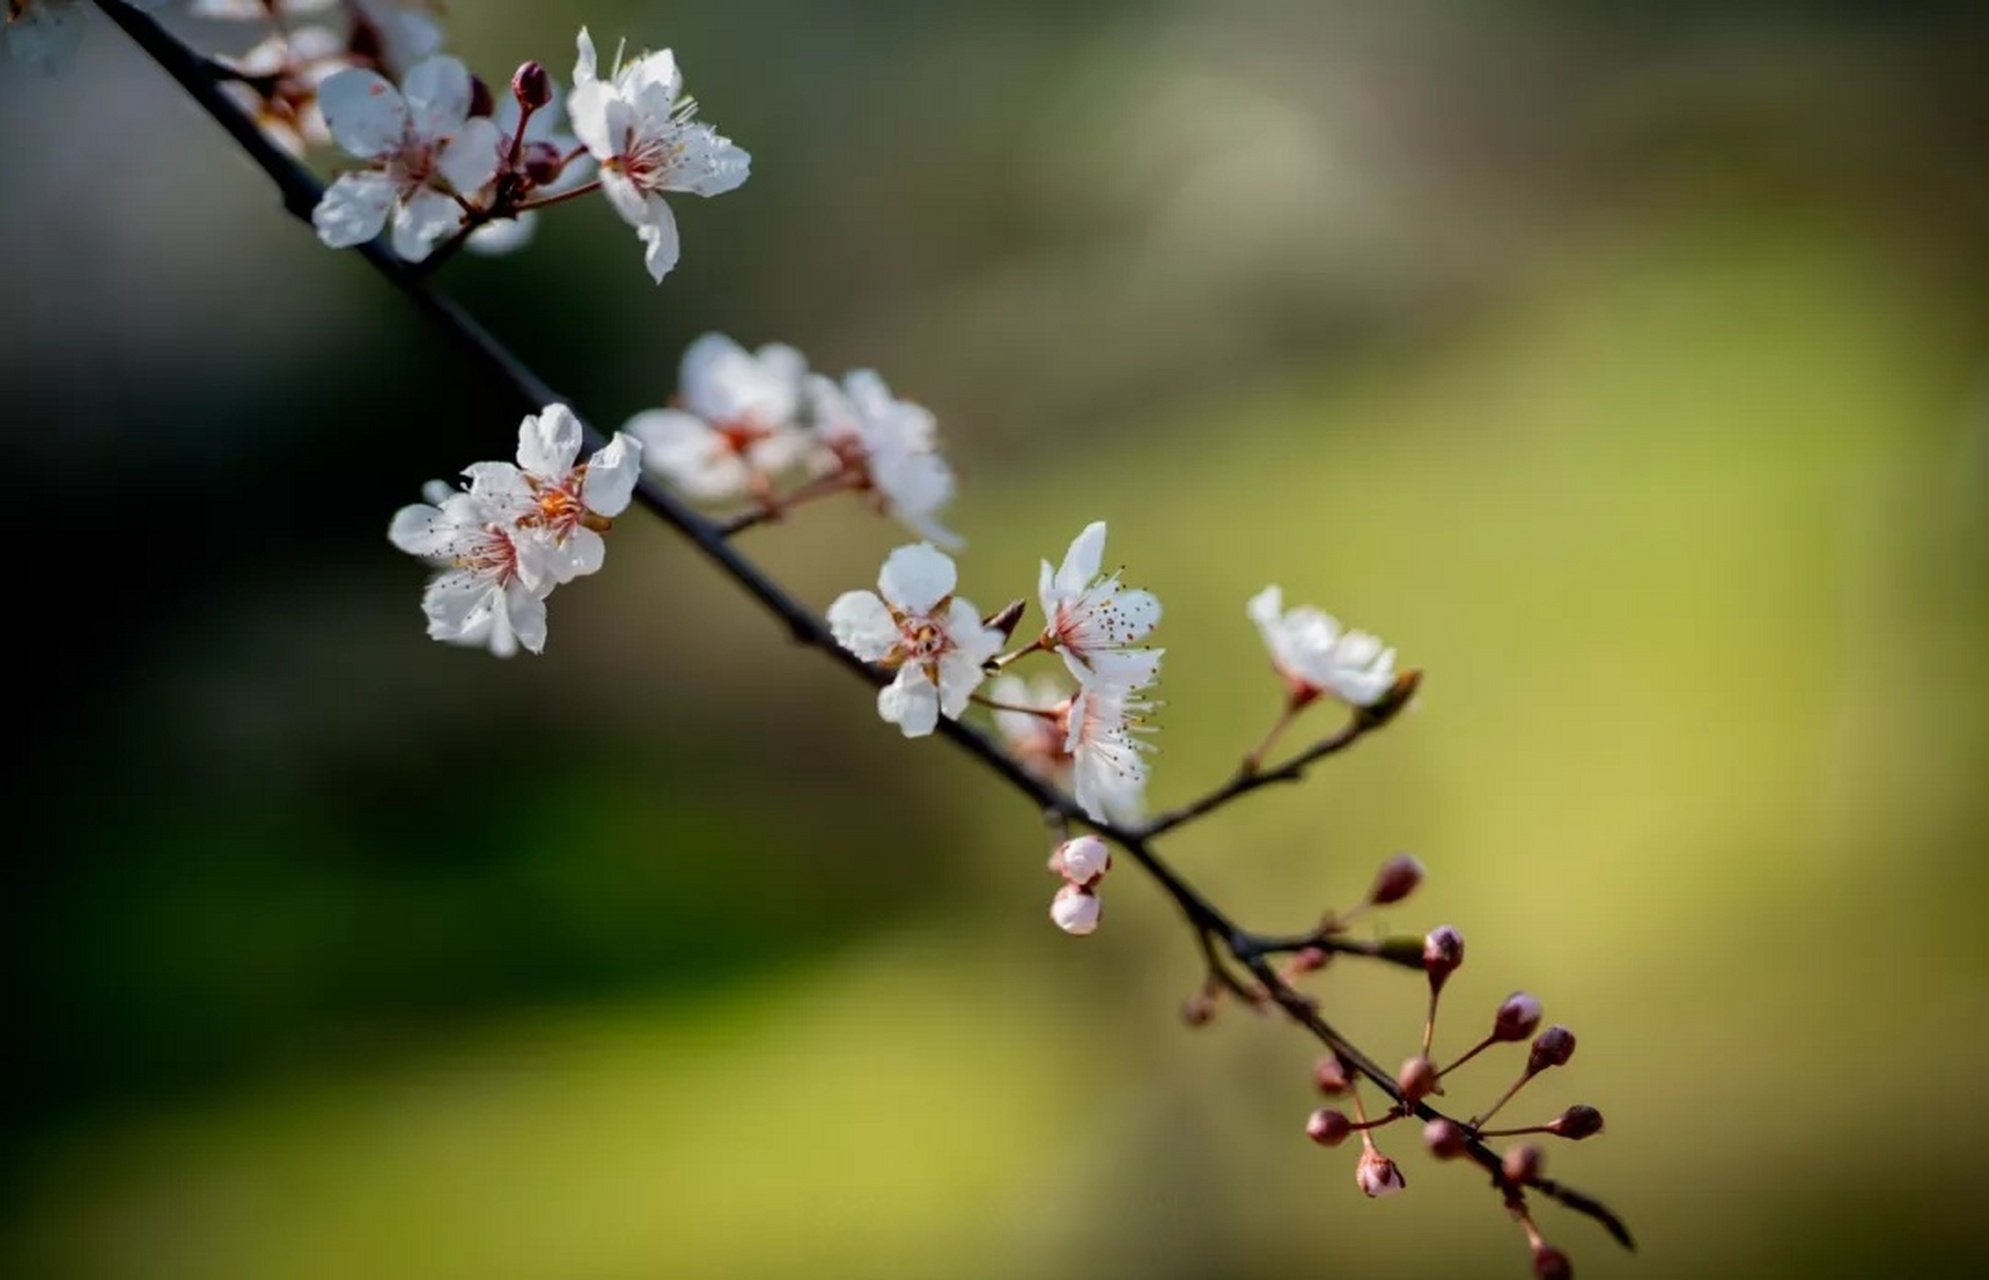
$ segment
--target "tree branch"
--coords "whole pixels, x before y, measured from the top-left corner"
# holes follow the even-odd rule
[[[1394,1078],[1321,1018],[1313,1001],[1278,974],[1269,957],[1309,945],[1401,962],[1386,944],[1360,944],[1319,934],[1282,937],[1256,935],[1239,927],[1150,847],[1151,839],[1271,782],[1297,779],[1308,765],[1347,746],[1388,717],[1357,714],[1347,727],[1276,768],[1237,777],[1200,800],[1135,827],[1090,819],[1070,795],[1029,773],[979,728],[942,718],[938,732],[1057,822],[1081,821],[1121,848],[1157,883],[1193,929],[1213,968],[1236,991],[1244,985],[1217,962],[1217,944],[1261,984],[1261,994],[1402,1107],[1402,1094]],[[306,169],[267,140],[250,117],[218,86],[213,67],[149,16],[118,0],[96,0],[97,6],[152,58],[276,185],[288,212],[308,223],[324,189]],[[778,620],[796,643],[816,650],[873,687],[887,683],[892,674],[856,658],[837,643],[824,622],[730,544],[728,537],[765,519],[755,513],[723,523],[710,521],[645,476],[636,486],[635,500],[679,533],[699,554]],[[415,264],[404,262],[377,240],[357,252],[470,356],[509,388],[527,414],[566,401],[460,306],[435,289]],[[1600,1222],[1621,1244],[1634,1247],[1621,1222],[1600,1203],[1572,1189],[1542,1179],[1526,1186]],[[1467,1138],[1466,1150],[1510,1200],[1522,1193],[1504,1178],[1498,1156],[1476,1136]],[[1405,1111],[1428,1120],[1441,1114],[1419,1102]],[[591,445],[599,447],[606,437],[582,420]]]

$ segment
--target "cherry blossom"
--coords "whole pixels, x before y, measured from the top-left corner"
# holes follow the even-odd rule
[[[392,216],[392,247],[404,260],[419,261],[462,224],[462,211],[452,193],[474,194],[494,177],[498,159],[496,126],[487,118],[469,116],[473,86],[467,69],[455,58],[437,57],[420,63],[408,72],[403,91],[370,70],[348,69],[328,77],[319,88],[319,104],[332,135],[345,151],[370,163],[369,167],[341,175],[325,192],[312,216],[322,242],[336,249],[362,244],[377,236]]]
[[[898,725],[907,738],[933,733],[940,715],[957,719],[984,678],[983,664],[997,653],[1004,642],[1001,633],[983,625],[978,611],[968,602],[952,595],[958,575],[953,560],[927,542],[897,548],[886,558],[878,580],[880,594],[859,590],[844,593],[831,606],[826,617],[836,641],[859,658],[897,669],[897,679],[878,694],[878,712],[885,721]]]
[[[1355,707],[1368,707],[1378,703],[1395,685],[1394,652],[1369,633],[1343,630],[1334,618],[1310,606],[1284,611],[1281,589],[1273,584],[1254,596],[1247,604],[1247,614],[1259,628],[1276,669],[1292,688],[1294,698],[1305,702],[1326,692]]]
[[[817,445],[797,421],[807,361],[796,349],[771,343],[751,353],[724,334],[707,333],[693,342],[682,357],[677,408],[648,410],[632,417],[622,429],[644,442],[646,466],[692,500],[711,503],[735,502],[751,494],[764,498],[769,494],[772,479],[800,468]]]
[[[1047,624],[1040,643],[1061,653],[1072,674],[1082,680],[1097,676],[1123,684],[1145,684],[1155,679],[1162,651],[1132,647],[1150,633],[1161,617],[1161,604],[1151,592],[1121,587],[1117,573],[1099,575],[1107,529],[1105,522],[1095,522],[1087,526],[1070,545],[1060,568],[1041,562],[1038,593]]]
[[[485,647],[499,657],[510,657],[521,647],[538,654],[546,640],[546,596],[557,583],[546,564],[544,541],[533,533],[512,527],[505,512],[494,509],[470,492],[455,492],[438,505],[423,503],[402,508],[391,521],[388,538],[399,550],[443,564],[446,568],[430,582],[421,602],[432,638],[452,643]]]
[[[937,522],[937,514],[952,498],[955,486],[954,474],[938,451],[936,419],[922,406],[895,398],[881,376],[869,369],[848,373],[840,385],[820,376],[811,376],[805,386],[816,434],[835,466],[875,495],[882,509],[931,542],[957,551],[962,539]]]
[[[1362,1191],[1371,1198],[1393,1194],[1404,1189],[1406,1182],[1398,1166],[1369,1143],[1364,1148],[1356,1168],[1356,1180]]]
[[[1097,677],[1082,684],[1069,709],[1066,749],[1073,758],[1074,797],[1093,821],[1135,821],[1143,810],[1148,768],[1146,756],[1157,748],[1138,735],[1152,732],[1144,717],[1155,705],[1141,696],[1140,686]]]
[[[642,444],[621,432],[584,463],[578,462],[583,433],[579,420],[566,405],[555,404],[521,421],[516,463],[482,462],[467,469],[471,492],[486,509],[500,514],[519,535],[539,540],[544,568],[556,584],[599,570],[606,554],[600,531],[629,505],[640,469]]]
[[[750,155],[705,124],[694,123],[696,103],[683,95],[681,78],[671,50],[647,53],[628,64],[617,61],[607,80],[599,78],[595,48],[585,27],[576,38],[578,52],[568,110],[574,131],[600,164],[602,190],[626,222],[636,229],[650,276],[660,283],[679,258],[679,239],[674,215],[662,195],[667,191],[714,197],[739,187],[749,175]]]
[[[270,35],[236,58],[216,57],[241,77],[224,83],[222,89],[247,109],[268,139],[292,155],[303,155],[310,147],[328,144],[332,140],[318,103],[319,89],[328,77],[352,65],[343,38],[323,26],[305,26]]]

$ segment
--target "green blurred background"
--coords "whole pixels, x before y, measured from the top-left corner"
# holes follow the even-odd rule
[[[963,477],[964,591],[991,608],[1093,517],[1112,522],[1111,555],[1165,600],[1169,663],[1155,800],[1180,801],[1226,772],[1277,701],[1242,602],[1266,581],[1381,633],[1430,674],[1416,714],[1328,769],[1166,842],[1181,865],[1250,922],[1285,929],[1357,894],[1388,851],[1415,850],[1432,878],[1388,925],[1460,924],[1471,943],[1441,1041],[1456,1049],[1509,988],[1528,987],[1582,1037],[1576,1061],[1515,1104],[1521,1119],[1585,1100],[1608,1113],[1606,1137],[1549,1151],[1549,1171],[1606,1196],[1640,1233],[1638,1258],[1551,1207],[1541,1221],[1588,1277],[1980,1275],[1984,944],[1989,585],[1989,97],[1979,5],[1173,2],[453,3],[453,48],[495,81],[527,55],[566,71],[574,26],[677,50],[708,117],[754,152],[755,178],[734,196],[680,203],[685,264],[658,290],[605,206],[562,209],[524,257],[450,265],[446,283],[603,424],[668,396],[681,347],[703,329],[798,344],[825,370],[871,365],[938,413]],[[1081,943],[1049,927],[1040,818],[941,744],[904,742],[873,716],[867,691],[805,653],[650,522],[623,521],[605,574],[558,595],[547,655],[505,664],[421,637],[420,571],[381,536],[422,480],[507,450],[517,413],[350,256],[325,252],[115,32],[100,26],[66,80],[0,71],[0,276],[13,312],[0,353],[15,478],[13,846],[1,942],[16,999],[0,1200],[0,1267],[27,1278],[1220,1277],[1527,1274],[1523,1246],[1479,1181],[1388,1133],[1411,1189],[1371,1204],[1353,1186],[1353,1155],[1304,1142],[1309,1045],[1269,1019],[1178,1025],[1197,959],[1166,901],[1124,867],[1106,883],[1107,927]],[[747,543],[811,602],[868,581],[897,530],[828,506]],[[1385,1061],[1413,1047],[1418,979],[1344,966],[1321,982],[1328,1012]]]

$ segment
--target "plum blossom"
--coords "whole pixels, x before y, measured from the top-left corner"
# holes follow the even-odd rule
[[[580,422],[567,405],[555,404],[522,420],[515,463],[481,462],[464,471],[471,479],[470,492],[486,509],[500,514],[517,533],[538,540],[543,568],[556,584],[599,570],[606,548],[600,532],[629,505],[640,469],[642,444],[621,432],[584,463],[578,462],[583,433]]]
[[[837,643],[861,659],[897,669],[897,679],[879,692],[877,705],[881,718],[900,727],[906,737],[924,736],[934,731],[941,715],[957,720],[984,677],[983,664],[997,653],[1004,642],[1001,633],[983,625],[978,611],[968,602],[952,595],[958,575],[953,560],[928,543],[899,547],[886,558],[878,580],[880,594],[859,590],[845,593],[832,604],[826,617]]]
[[[1407,1183],[1394,1161],[1383,1155],[1369,1142],[1364,1148],[1356,1167],[1356,1180],[1362,1191],[1371,1198],[1392,1194],[1404,1189]]]
[[[1009,750],[1010,755],[1038,776],[1054,782],[1065,781],[1073,760],[1067,748],[1068,717],[1073,697],[1056,679],[1042,676],[1031,682],[1010,672],[997,677],[988,687],[987,698],[996,705],[993,715],[996,730]],[[1050,714],[1042,715],[1009,708],[1033,708]]]
[[[677,408],[646,410],[632,417],[622,429],[644,442],[646,466],[694,501],[713,503],[735,502],[751,494],[767,498],[773,478],[797,470],[817,446],[797,422],[807,361],[796,349],[771,343],[750,352],[725,335],[709,332],[693,342],[682,357]]]
[[[1146,756],[1157,748],[1138,735],[1152,731],[1144,718],[1155,704],[1141,697],[1139,686],[1096,677],[1082,684],[1069,709],[1066,749],[1073,759],[1074,797],[1093,821],[1135,821],[1143,810],[1148,768]]]
[[[810,376],[806,389],[816,437],[825,446],[834,466],[873,493],[882,509],[932,543],[957,550],[963,540],[937,522],[937,513],[953,498],[955,475],[938,451],[936,419],[922,406],[895,398],[882,378],[870,369],[850,372],[839,385],[822,376]]]
[[[1121,587],[1117,571],[1101,577],[1100,570],[1107,530],[1105,522],[1088,525],[1071,544],[1059,569],[1043,560],[1039,571],[1039,597],[1047,624],[1039,644],[1059,651],[1073,675],[1083,682],[1095,676],[1127,685],[1146,684],[1156,677],[1162,650],[1132,647],[1147,636],[1159,621],[1162,606],[1151,592]]]
[[[567,110],[575,133],[599,163],[602,190],[626,222],[637,230],[649,274],[659,283],[678,262],[680,243],[674,215],[663,197],[666,191],[712,196],[736,189],[749,177],[750,155],[706,125],[694,122],[696,103],[683,95],[681,77],[671,50],[648,53],[625,65],[618,57],[607,81],[598,76],[596,50],[585,27],[577,36],[577,58]]]
[[[249,112],[267,138],[284,151],[299,157],[312,147],[328,144],[332,139],[318,103],[319,90],[326,78],[352,65],[342,38],[323,26],[303,26],[270,35],[236,58],[216,57],[243,78],[226,81],[220,88]]]
[[[369,66],[391,77],[398,77],[425,60],[439,54],[445,42],[443,28],[427,9],[439,7],[424,0],[343,0],[352,22],[347,42],[351,58],[360,65]]]
[[[1071,884],[1082,887],[1094,885],[1111,867],[1110,849],[1103,839],[1094,834],[1087,833],[1062,842],[1054,851],[1049,861],[1049,868],[1054,874],[1061,875]]]
[[[1354,707],[1371,707],[1381,700],[1395,686],[1394,650],[1385,648],[1379,639],[1362,631],[1344,631],[1334,618],[1312,607],[1283,610],[1281,588],[1272,584],[1248,601],[1247,614],[1260,630],[1275,667],[1300,703],[1327,693]]]
[[[398,549],[446,566],[427,586],[422,603],[431,638],[451,643],[486,647],[498,657],[511,657],[521,647],[538,654],[546,641],[546,596],[556,584],[544,557],[545,544],[534,532],[513,528],[502,511],[494,510],[470,492],[454,492],[437,505],[426,503],[403,507],[391,521],[389,539]]]
[[[342,174],[325,192],[312,216],[322,242],[335,249],[363,244],[378,235],[392,217],[392,247],[404,260],[419,261],[462,224],[461,209],[450,191],[472,196],[494,178],[498,161],[496,126],[488,118],[471,118],[472,81],[466,67],[453,57],[430,58],[409,70],[402,90],[371,70],[345,69],[327,78],[319,88],[318,102],[333,137],[346,152],[370,163],[369,167]]]

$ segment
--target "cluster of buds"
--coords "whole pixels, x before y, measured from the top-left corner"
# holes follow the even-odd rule
[[[1370,1119],[1361,1100],[1358,1075],[1338,1052],[1326,1055],[1313,1068],[1313,1087],[1328,1098],[1346,1099],[1352,1114],[1334,1105],[1313,1111],[1305,1124],[1310,1140],[1332,1148],[1358,1133],[1363,1148],[1355,1169],[1356,1182],[1369,1197],[1400,1191],[1406,1183],[1398,1166],[1378,1149],[1373,1133],[1403,1120],[1422,1115],[1424,1147],[1439,1161],[1470,1157],[1494,1171],[1510,1210],[1526,1231],[1538,1276],[1570,1276],[1567,1255],[1543,1241],[1526,1207],[1525,1190],[1543,1177],[1544,1152],[1531,1138],[1543,1135],[1579,1141],[1604,1131],[1603,1115],[1591,1105],[1572,1105],[1550,1120],[1526,1126],[1494,1129],[1489,1124],[1535,1076],[1569,1062],[1575,1049],[1575,1035],[1563,1025],[1543,1026],[1541,1002],[1526,992],[1513,992],[1495,1007],[1486,1034],[1442,1067],[1431,1054],[1441,992],[1465,959],[1464,938],[1453,925],[1438,926],[1422,938],[1362,942],[1345,936],[1346,923],[1371,907],[1402,901],[1419,885],[1424,871],[1416,859],[1400,853],[1383,864],[1365,898],[1353,910],[1329,916],[1314,937],[1295,947],[1284,975],[1289,980],[1322,966],[1324,957],[1340,952],[1370,955],[1424,971],[1429,997],[1418,1051],[1406,1059],[1391,1084],[1389,1108]],[[1447,1093],[1455,1072],[1490,1049],[1503,1044],[1528,1044],[1527,1055],[1515,1079],[1482,1111],[1465,1121],[1430,1111],[1427,1100]],[[1493,1156],[1484,1145],[1491,1139],[1520,1139]]]
[[[1048,914],[1059,929],[1076,936],[1086,935],[1097,929],[1103,908],[1097,893],[1098,884],[1111,866],[1110,847],[1096,835],[1084,834],[1060,843],[1049,857],[1048,870],[1065,881],[1052,899]]]

